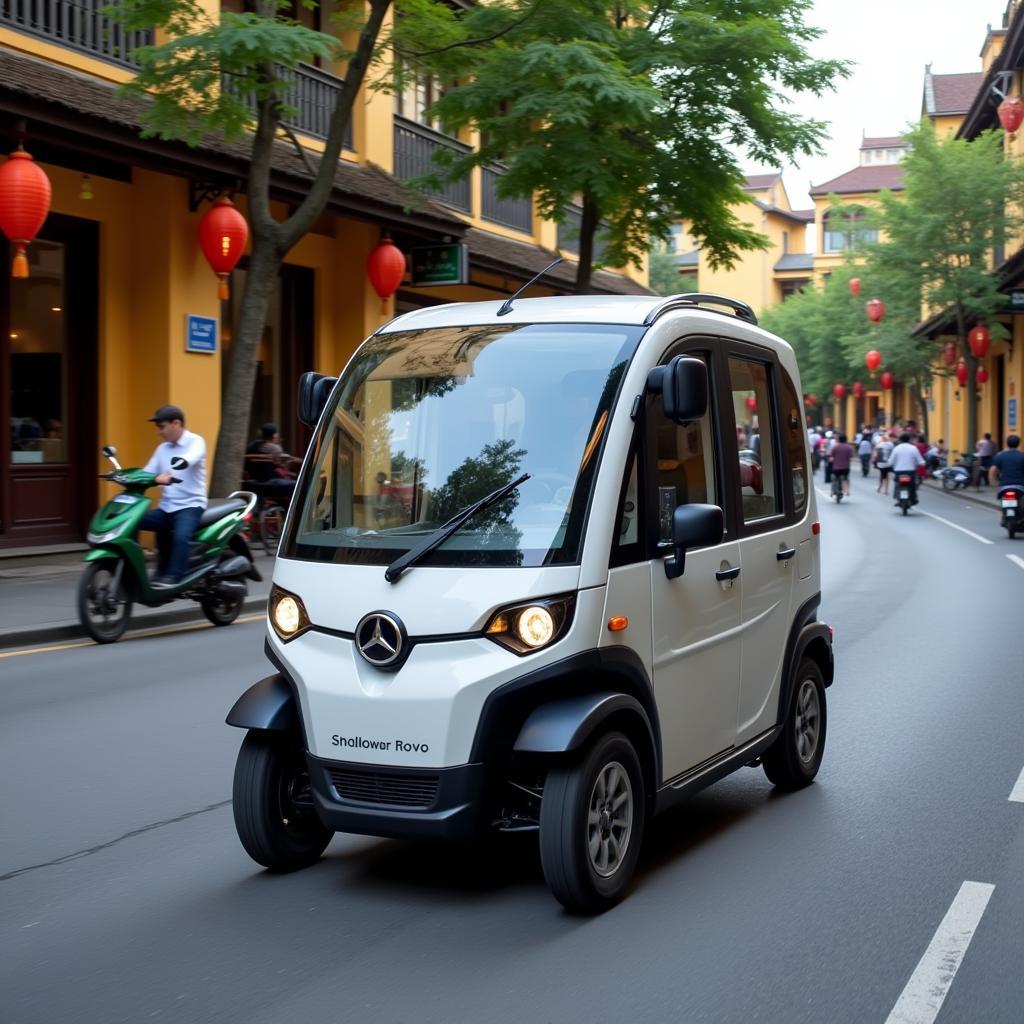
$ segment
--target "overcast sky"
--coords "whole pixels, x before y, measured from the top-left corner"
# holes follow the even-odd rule
[[[814,47],[815,56],[841,58],[855,62],[851,77],[839,83],[837,91],[820,99],[799,99],[793,108],[802,114],[831,121],[825,155],[784,170],[784,180],[793,208],[809,208],[808,185],[822,183],[857,166],[861,136],[895,136],[920,115],[925,65],[931,62],[933,74],[945,74],[981,71],[980,54],[988,24],[1000,28],[1007,0],[816,0],[808,22],[827,31]],[[764,170],[751,165],[747,171]]]

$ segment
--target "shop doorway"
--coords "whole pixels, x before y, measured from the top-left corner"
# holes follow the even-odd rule
[[[2,247],[6,258],[0,278],[0,414],[5,428],[0,433],[0,548],[81,541],[97,500],[96,471],[97,370],[98,226],[93,222],[52,214],[28,250],[30,273],[26,280],[9,278],[10,246]]]

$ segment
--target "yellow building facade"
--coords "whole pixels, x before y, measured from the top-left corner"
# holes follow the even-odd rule
[[[205,436],[212,456],[220,421],[224,372],[245,274],[245,259],[232,277],[230,301],[223,303],[197,241],[198,222],[219,192],[233,193],[244,214],[247,146],[206,139],[195,147],[140,138],[142,101],[120,96],[116,87],[135,74],[129,51],[153,34],[128,38],[102,15],[103,0],[81,0],[82,19],[57,19],[44,4],[0,7],[0,152],[7,155],[22,141],[53,184],[51,212],[30,250],[29,279],[0,278],[0,415],[9,427],[0,434],[0,551],[78,543],[101,496],[99,446],[113,442],[123,465],[143,465],[158,439],[146,419],[167,401],[184,407],[190,428]],[[358,100],[326,214],[288,255],[276,287],[261,349],[250,431],[266,420],[278,423],[289,451],[302,452],[308,437],[295,412],[295,382],[306,369],[335,374],[361,341],[398,312],[439,302],[505,298],[561,253],[567,261],[539,280],[534,295],[572,292],[575,275],[573,225],[579,211],[568,209],[563,226],[539,218],[534,202],[498,198],[499,166],[475,171],[471,178],[427,199],[411,192],[403,182],[429,170],[436,149],[472,147],[474,137],[450,138],[428,123],[422,96],[364,88]],[[409,275],[383,306],[367,277],[366,260],[386,232],[410,260],[413,247],[462,245],[465,268],[462,285],[415,287]],[[329,107],[342,67],[302,65],[296,72],[294,131],[314,158],[323,148]],[[282,218],[304,195],[311,177],[292,148],[281,141],[275,153],[272,186],[276,215]],[[646,293],[646,271],[595,272],[594,292]],[[319,29],[321,15],[296,2],[293,17]],[[224,0],[223,9],[242,10],[240,0]],[[203,0],[214,17],[222,7],[214,0]],[[211,322],[217,339],[212,353],[208,342]]]

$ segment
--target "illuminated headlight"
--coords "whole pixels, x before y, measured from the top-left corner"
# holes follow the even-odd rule
[[[486,636],[517,654],[524,655],[546,647],[564,632],[570,620],[575,598],[570,596],[549,599],[501,609],[492,616],[485,628]]]
[[[309,619],[300,598],[274,585],[271,589],[268,610],[270,622],[274,630],[281,639],[286,642],[294,638],[310,627]]]

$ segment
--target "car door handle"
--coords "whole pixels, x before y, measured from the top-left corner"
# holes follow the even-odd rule
[[[785,561],[790,560],[796,556],[796,548],[791,548],[789,549],[780,549],[776,554],[777,561]]]
[[[739,575],[742,568],[738,566],[730,568],[717,570],[715,574],[717,580],[722,582],[735,580]]]

